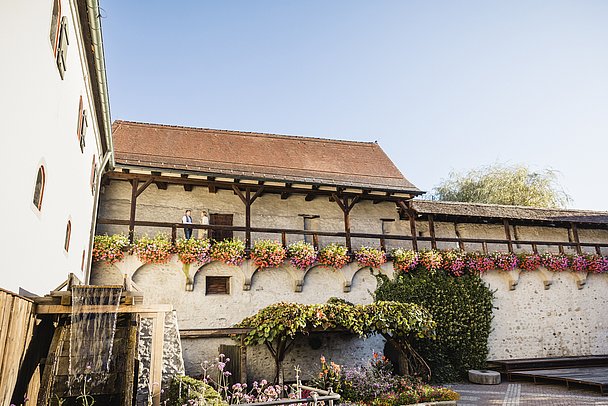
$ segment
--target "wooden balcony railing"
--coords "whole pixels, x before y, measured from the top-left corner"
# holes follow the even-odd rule
[[[217,225],[188,224],[164,222],[119,220],[120,219],[98,219],[97,224],[128,226],[132,224],[136,227],[146,227],[163,228],[171,231],[171,237],[173,244],[177,238],[177,230],[187,228],[195,230],[210,230],[242,232],[247,236],[246,243],[247,250],[251,249],[251,233],[260,233],[276,235],[278,240],[286,247],[288,235],[307,235],[312,237],[314,247],[319,249],[319,237],[334,237],[344,241],[348,249],[352,253],[351,239],[359,239],[377,240],[380,247],[385,251],[387,250],[386,244],[387,240],[402,241],[410,241],[414,250],[418,250],[418,242],[428,242],[432,248],[436,248],[438,243],[455,243],[462,250],[467,250],[467,245],[474,244],[480,245],[484,253],[488,253],[488,244],[500,245],[505,247],[505,251],[514,252],[514,245],[530,247],[530,251],[537,253],[540,247],[557,247],[562,254],[566,247],[575,249],[579,253],[583,252],[583,248],[593,248],[598,255],[602,255],[602,248],[608,249],[608,243],[584,242],[570,242],[539,240],[515,240],[511,238],[510,233],[506,233],[505,239],[493,238],[477,238],[437,237],[434,232],[429,236],[365,233],[350,232],[316,231],[297,229],[283,229],[256,227]]]

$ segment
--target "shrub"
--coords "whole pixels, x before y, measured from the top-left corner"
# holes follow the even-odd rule
[[[202,381],[186,376],[175,376],[170,383],[168,390],[166,390],[163,397],[166,399],[166,406],[197,405],[222,405],[226,404],[222,399],[217,391],[207,384]]]
[[[262,240],[260,241],[256,241],[250,255],[255,264],[256,265],[261,268],[271,268],[280,266],[286,258],[286,250],[279,241]]]
[[[206,239],[201,239],[192,238],[188,239],[178,239],[174,247],[180,261],[185,264],[191,264],[196,262],[201,264],[205,264],[211,261],[210,255],[211,245],[210,240]]]
[[[346,265],[349,262],[350,258],[346,247],[342,245],[336,243],[332,243],[320,250],[318,258],[318,262],[322,264],[335,269],[339,269]]]
[[[355,258],[360,266],[366,267],[377,268],[381,267],[386,261],[386,254],[382,250],[365,246],[358,249],[355,253]]]
[[[104,235],[96,235],[94,238],[94,243],[92,255],[92,262],[106,261],[113,264],[124,259],[125,251],[129,245],[129,240],[127,236],[121,234],[111,235],[112,236]]]
[[[166,263],[170,258],[172,254],[172,244],[168,236],[159,233],[156,237],[150,238],[147,236],[143,236],[136,241],[133,247],[133,251],[143,263]]]
[[[221,241],[215,242],[211,249],[211,260],[221,261],[227,264],[238,265],[242,264],[245,258],[245,245],[243,241],[235,238],[231,239],[226,239]]]
[[[450,277],[446,271],[432,272],[419,266],[414,272],[398,275],[393,281],[382,275],[378,275],[379,285],[375,293],[376,300],[388,300],[419,304],[429,310],[436,324],[436,339],[417,338],[412,341],[413,347],[428,363],[431,368],[433,382],[447,382],[465,379],[467,370],[480,368],[484,366],[488,350],[487,342],[491,327],[493,293],[484,283],[479,275],[467,275],[457,278]]]
[[[289,245],[287,249],[292,265],[303,270],[307,268],[313,264],[317,259],[317,254],[315,249],[313,245],[309,243],[303,241],[299,241]]]

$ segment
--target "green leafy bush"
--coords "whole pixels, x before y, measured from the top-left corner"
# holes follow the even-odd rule
[[[165,391],[163,398],[166,399],[166,406],[178,406],[194,404],[198,405],[223,405],[227,404],[222,399],[218,392],[209,385],[199,380],[186,376],[175,376],[172,380],[167,391]],[[194,401],[194,403],[188,401]]]
[[[401,273],[392,280],[382,275],[378,275],[379,285],[376,291],[376,300],[387,301],[395,301],[419,304],[429,311],[436,324],[435,339],[415,338],[412,342],[413,347],[427,362],[431,368],[433,382],[449,382],[464,379],[468,370],[484,367],[488,351],[487,342],[491,328],[493,292],[486,286],[479,275],[467,275],[457,278],[452,277],[444,270],[432,272],[419,266],[416,270],[407,274]]]

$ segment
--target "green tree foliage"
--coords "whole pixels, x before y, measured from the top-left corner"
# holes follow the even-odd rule
[[[252,329],[244,338],[244,342],[247,346],[262,344],[266,345],[275,360],[275,382],[279,382],[281,375],[282,361],[289,350],[297,334],[306,334],[312,330],[346,330],[363,337],[379,333],[391,340],[395,340],[396,346],[412,337],[431,337],[435,326],[428,311],[418,305],[393,301],[380,301],[367,305],[353,305],[345,301],[332,300],[331,303],[306,305],[294,303],[277,303],[264,308],[254,315],[245,319],[237,326]]]
[[[435,382],[451,382],[464,379],[468,370],[483,367],[488,353],[487,342],[491,327],[493,294],[478,275],[468,275],[456,278],[450,276],[444,271],[431,271],[420,267],[407,274],[400,274],[393,281],[383,275],[379,275],[379,286],[375,292],[377,300],[391,300],[419,304],[430,311],[433,319],[437,323],[434,339],[416,337],[412,340],[412,346],[428,363],[433,374],[431,379]]]
[[[571,200],[559,185],[557,181],[557,172],[550,170],[546,170],[539,172],[532,171],[525,165],[506,166],[497,164],[470,171],[464,174],[451,172],[448,179],[441,182],[435,189],[434,195],[439,200],[448,201],[528,206],[553,208],[566,206]]]

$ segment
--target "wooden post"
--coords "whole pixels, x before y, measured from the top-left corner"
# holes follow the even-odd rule
[[[415,214],[411,209],[408,213],[410,228],[412,239],[412,247],[414,251],[418,251],[417,238],[416,222],[415,218]]]
[[[429,230],[430,235],[431,239],[431,248],[433,249],[437,249],[437,244],[435,234],[434,219],[432,214],[428,214]]]
[[[159,311],[152,319],[152,343],[150,353],[150,392],[152,396],[152,406],[160,406],[161,394],[162,371],[163,357],[164,333],[164,329],[165,313]]]
[[[484,254],[488,254],[488,249],[487,242],[483,241],[485,242],[482,242],[482,250]]]
[[[313,245],[316,251],[317,250],[319,249],[319,241],[317,233],[313,234]]]
[[[251,193],[250,188],[246,188],[245,194],[246,196],[245,208],[246,210],[245,214],[246,240],[246,248],[248,251],[251,247]]]
[[[138,183],[139,183],[138,179],[132,179],[132,191],[130,205],[129,231],[129,240],[132,244],[134,240],[134,233],[136,209],[136,204],[138,187]]]
[[[286,233],[287,232],[283,231],[281,233],[281,239],[283,247],[285,247],[287,246],[287,242]]]
[[[352,252],[352,246],[350,232],[350,219],[348,206],[349,202],[347,197],[344,200],[344,205],[347,209],[343,211],[344,216],[345,238],[346,246],[349,253]]]
[[[534,244],[530,244],[532,245],[532,249],[533,253],[538,254],[538,249],[537,244],[533,243]]]
[[[508,219],[503,219],[504,228],[507,241],[508,251],[512,253],[513,251],[513,245],[511,237],[510,227]]]
[[[579,237],[578,230],[576,223],[571,223],[571,228],[573,235],[574,242],[576,243],[576,250],[578,254],[582,254],[582,250]]]
[[[596,254],[600,256],[602,255],[601,251],[601,247],[598,245],[596,245],[595,248]]]
[[[177,238],[177,226],[175,225],[173,225],[171,229],[171,241],[174,246]]]

